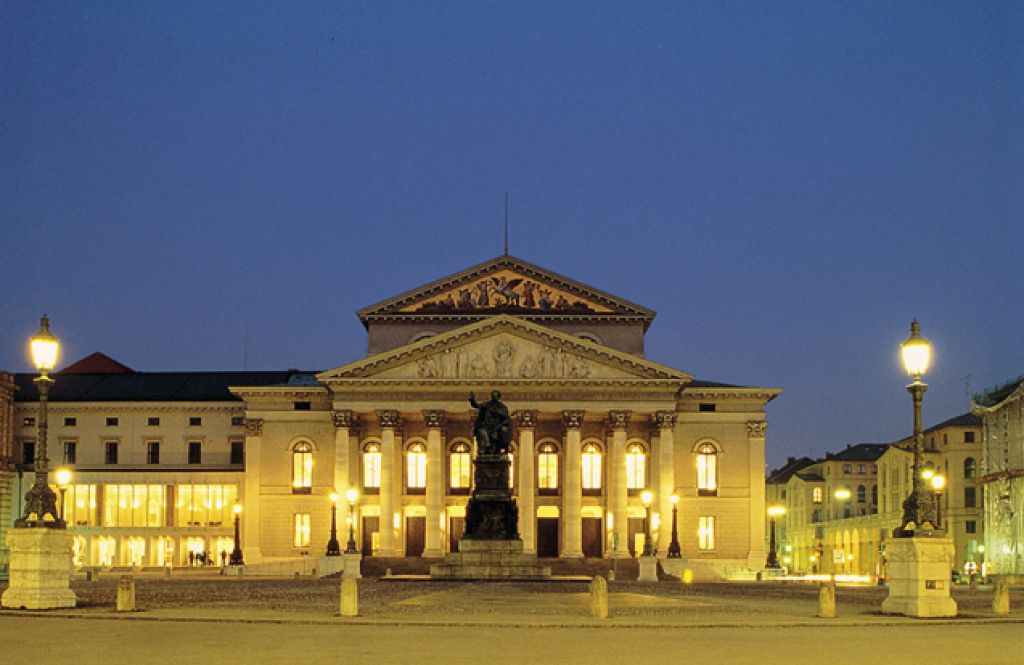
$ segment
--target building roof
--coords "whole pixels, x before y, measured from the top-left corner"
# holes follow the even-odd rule
[[[135,372],[131,368],[119,362],[100,352],[94,352],[88,356],[66,367],[57,373],[61,375],[78,374],[122,374]]]
[[[978,394],[974,395],[973,399],[976,404],[983,407],[994,407],[1013,395],[1016,390],[1024,384],[1024,375],[1002,385],[989,389]]]
[[[785,484],[795,474],[801,470],[816,463],[814,459],[807,457],[803,457],[799,458],[789,457],[787,463],[778,469],[770,472],[766,482],[769,484]]]
[[[814,473],[801,473],[799,472],[794,475],[799,479],[810,482],[824,482],[824,478],[820,474]]]
[[[826,460],[831,461],[875,461],[884,454],[891,444],[869,443],[860,443],[858,444],[848,445],[845,449],[837,453],[830,453],[826,455]]]
[[[980,416],[970,413],[965,413],[949,419],[931,427],[927,428],[924,432],[929,432],[943,428],[950,427],[980,427],[982,423]]]

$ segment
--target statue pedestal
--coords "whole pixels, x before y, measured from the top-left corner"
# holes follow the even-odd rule
[[[13,528],[7,531],[7,545],[10,551],[10,582],[0,601],[2,608],[39,610],[76,607],[76,597],[69,587],[73,537],[66,529],[36,528]]]
[[[447,555],[445,563],[432,565],[430,569],[431,576],[437,578],[478,579],[532,579],[550,577],[551,573],[550,566],[539,566],[536,555],[523,553],[523,540],[480,540],[464,538],[459,543],[460,552]]]
[[[658,562],[657,556],[651,555],[649,556],[642,556],[638,557],[639,568],[637,581],[642,582],[658,582],[657,572]]]
[[[361,579],[361,564],[362,554],[359,552],[346,552],[341,555],[343,560],[342,575],[345,577]]]
[[[882,604],[882,612],[889,614],[899,614],[921,618],[957,616],[956,602],[950,597],[951,579],[951,566],[954,550],[951,537],[929,537],[895,538],[887,541],[886,550],[888,557],[889,585],[889,595]]]

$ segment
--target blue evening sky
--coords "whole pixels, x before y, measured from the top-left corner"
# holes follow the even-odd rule
[[[657,310],[647,343],[648,357],[710,380],[785,389],[768,408],[769,462],[907,435],[912,419],[896,350],[916,316],[937,350],[924,407],[926,425],[967,411],[967,393],[1024,374],[1024,309],[1020,302],[1024,199],[1024,4],[993,2],[667,2],[86,2],[11,1],[0,8],[0,369],[28,371],[25,343],[47,311],[71,361],[100,350],[138,370],[241,369],[248,337],[248,368],[328,369],[362,357],[366,339],[354,310],[502,253],[502,192],[511,192],[511,254]]]

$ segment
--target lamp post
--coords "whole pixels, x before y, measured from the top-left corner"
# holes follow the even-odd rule
[[[242,506],[237,500],[233,507],[234,519],[234,547],[229,559],[229,564],[233,566],[240,566],[244,565],[243,555],[240,543],[240,517],[242,510]]]
[[[16,527],[42,527],[64,529],[66,525],[62,517],[57,514],[56,495],[50,487],[47,450],[48,412],[48,397],[50,388],[54,381],[47,373],[55,368],[59,350],[59,340],[50,333],[48,316],[41,317],[40,331],[30,339],[30,348],[34,365],[41,375],[34,380],[39,392],[39,409],[38,434],[35,453],[35,483],[26,496],[24,515],[14,522]]]
[[[60,519],[67,525],[65,496],[71,480],[71,471],[66,468],[61,468],[56,471],[55,476],[60,493]]]
[[[680,498],[675,494],[671,494],[672,512],[671,539],[667,554],[668,558],[681,558],[681,548],[678,540],[677,525],[678,502]]]
[[[348,554],[353,554],[357,552],[354,535],[355,513],[355,506],[358,495],[358,491],[353,488],[347,490],[346,495],[349,505],[349,513],[348,517],[349,525],[349,536],[345,552]]]
[[[932,531],[936,529],[934,503],[925,483],[922,473],[924,469],[921,403],[928,386],[920,380],[926,372],[930,361],[931,349],[930,343],[920,335],[919,323],[915,319],[911,325],[911,335],[901,345],[901,354],[904,368],[912,378],[912,382],[905,387],[913,400],[913,466],[912,471],[913,487],[911,493],[903,502],[903,512],[900,526],[893,531],[893,536],[899,538],[914,537],[917,531]]]
[[[327,544],[326,551],[326,556],[339,556],[341,552],[339,543],[337,539],[336,521],[337,505],[339,495],[335,492],[330,493],[331,507],[331,525],[330,538]]]
[[[842,487],[833,491],[833,497],[844,505],[843,511],[845,509],[845,502],[851,498],[851,491],[847,487]],[[834,548],[833,547],[832,557],[833,579],[836,571],[837,564],[835,560]],[[843,548],[843,565],[845,566],[846,559],[845,548]],[[845,511],[844,513],[844,520],[845,518]]]
[[[936,473],[931,477],[931,483],[934,494],[936,525],[939,530],[944,530],[941,514],[941,509],[942,495],[946,482],[945,475]]]
[[[644,491],[641,496],[642,501],[645,508],[645,533],[644,546],[642,556],[648,557],[654,555],[653,542],[651,532],[651,508],[653,497],[651,491]]]
[[[785,514],[785,508],[782,506],[770,506],[767,511],[768,512],[770,528],[770,537],[769,550],[766,562],[766,568],[771,569],[778,569],[781,567],[778,561],[776,541],[776,518]]]

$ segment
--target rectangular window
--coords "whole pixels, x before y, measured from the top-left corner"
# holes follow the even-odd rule
[[[376,493],[379,489],[381,485],[381,454],[379,446],[375,444],[371,444],[364,450],[363,457],[363,489]]]
[[[716,403],[699,403],[698,408],[698,412],[716,412]]]
[[[307,401],[297,401],[293,403],[293,409],[297,411],[307,411],[311,410],[311,402]]]
[[[110,427],[119,426],[119,417],[107,417],[105,420],[106,426]]]
[[[976,487],[964,487],[964,508],[973,508],[977,507],[976,492]]]
[[[468,446],[464,444],[458,444],[453,449],[449,457],[450,473],[450,488],[457,493],[461,491],[466,491],[470,488],[471,470],[471,457]]]
[[[201,464],[202,460],[202,447],[201,442],[195,441],[188,442],[188,464]]]
[[[964,434],[964,443],[971,443],[975,442],[975,432],[971,431],[965,431]]]
[[[233,520],[232,507],[238,498],[237,485],[178,485],[175,516],[176,522],[175,526],[219,526],[231,524]]]
[[[63,441],[63,464],[75,464],[77,455],[77,442],[73,441]]]
[[[418,449],[407,452],[406,459],[406,470],[407,490],[411,493],[419,493],[426,488],[426,452]]]
[[[231,426],[244,426],[244,420],[245,420],[243,416],[233,416],[231,419]]]
[[[972,520],[966,520],[965,523],[965,532],[969,534],[976,534],[976,521]]]
[[[858,473],[863,475],[866,471],[866,466],[863,464],[859,464],[858,467]]]
[[[200,417],[190,417],[189,420],[189,426],[201,426],[202,424],[202,418]]]
[[[64,417],[64,427],[73,427],[77,426],[77,421],[76,417]]]
[[[844,464],[842,468],[842,473],[845,474],[851,474],[852,472],[852,465],[850,464]]]
[[[36,422],[35,417],[25,417],[22,422],[23,426],[28,427],[35,426]]]
[[[161,421],[159,417],[148,417],[147,420],[147,425],[150,426],[159,426]]]
[[[294,514],[293,543],[293,547],[306,547],[310,545],[310,541],[311,523],[310,514]]]
[[[164,485],[122,485],[110,484],[103,487],[103,527],[166,527],[166,494]]]
[[[160,464],[160,441],[149,441],[147,444],[147,464]]]
[[[556,452],[542,452],[538,457],[538,490],[553,492],[558,489],[558,456]]]
[[[240,465],[244,464],[245,456],[244,442],[236,441],[232,441],[230,444],[230,464],[235,465]]]
[[[715,550],[715,517],[711,516],[700,516],[698,528],[698,549],[704,551]]]
[[[22,444],[22,457],[21,464],[29,466],[34,465],[35,459],[35,441],[24,441]]]
[[[69,525],[78,526],[97,526],[97,516],[96,485],[69,485],[64,501],[64,519]]]
[[[118,464],[118,442],[114,441],[109,441],[105,443],[105,460],[106,464]]]

